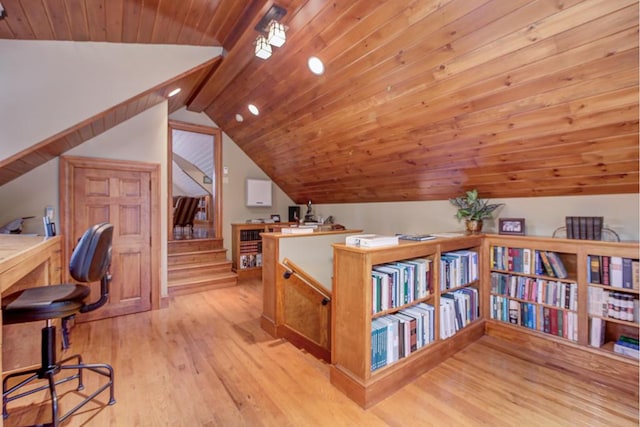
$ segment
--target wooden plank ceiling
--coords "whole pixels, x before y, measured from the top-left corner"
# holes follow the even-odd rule
[[[296,203],[341,203],[447,199],[475,187],[484,198],[639,193],[638,88],[638,0],[352,0],[348,1],[284,0],[275,3],[286,8],[287,43],[265,61],[253,56],[254,26],[274,2],[262,0],[153,0],[1,0],[9,16],[0,22],[0,38],[183,44],[224,46],[225,55],[182,101],[192,111],[205,111]],[[311,54],[323,59],[327,71],[319,77],[310,73],[305,64]],[[246,110],[249,102],[261,109],[257,117]]]

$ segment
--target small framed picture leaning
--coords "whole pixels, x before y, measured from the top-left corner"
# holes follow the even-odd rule
[[[275,222],[279,222],[281,221],[280,216],[279,214],[271,214],[271,219]]]
[[[499,218],[499,234],[514,235],[525,235],[525,218]]]

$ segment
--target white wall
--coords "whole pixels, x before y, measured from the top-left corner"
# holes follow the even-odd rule
[[[231,223],[244,223],[247,219],[270,218],[270,214],[279,214],[284,222],[288,219],[288,206],[293,205],[292,201],[277,185],[273,184],[273,204],[272,208],[249,207],[245,206],[245,184],[247,178],[269,179],[265,173],[235,144],[227,134],[223,133],[223,166],[228,167],[228,175],[223,175],[222,182],[223,212],[223,236],[226,248],[231,251]],[[213,127],[218,127],[206,114],[190,112],[184,108],[171,114],[170,119],[184,122]]]
[[[222,52],[220,47],[164,45],[148,45],[90,42],[9,40],[0,40],[0,80],[3,84],[0,96],[0,159],[6,158],[87,119],[217,56]]]
[[[145,111],[140,114],[69,151],[65,155],[148,162],[161,165],[160,183],[161,195],[160,206],[167,206],[167,172],[166,161],[167,139],[167,103],[164,102]],[[59,224],[58,182],[59,160],[53,159],[45,164],[0,187],[0,204],[2,211],[0,215],[0,224],[4,224],[14,218],[34,215],[35,219],[25,221],[24,232],[43,234],[42,218],[45,206],[50,205],[55,207],[55,222]],[[166,209],[161,209],[161,284],[162,294],[166,296],[167,282],[166,266],[167,252],[167,226]]]
[[[551,236],[556,228],[564,226],[565,216],[603,216],[605,226],[612,229],[619,234],[622,240],[640,241],[640,198],[638,194],[626,194],[624,195],[577,196],[498,199],[491,199],[491,203],[506,203],[497,211],[496,218],[525,218],[526,234],[538,236]],[[368,232],[383,234],[408,233],[424,233],[463,230],[465,226],[455,218],[456,208],[447,201],[433,201],[429,202],[412,202],[314,205],[314,214],[326,217],[332,214],[336,222],[351,228],[361,228]],[[497,232],[497,219],[485,222],[484,231]]]

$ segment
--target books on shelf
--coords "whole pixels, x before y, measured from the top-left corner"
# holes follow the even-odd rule
[[[577,311],[578,303],[578,298],[577,293],[578,287],[576,283],[565,282],[550,280],[543,278],[533,278],[513,275],[497,272],[492,272],[490,276],[491,282],[491,292],[494,294],[503,295],[520,300],[529,301],[533,302],[570,310]]]
[[[603,221],[603,217],[600,216],[596,217],[591,216],[587,217],[585,216],[567,216],[565,219],[566,234],[568,239],[595,240],[601,240],[602,236]]]
[[[611,291],[598,287],[588,286],[588,311],[589,315],[637,323],[640,319],[639,312],[639,301],[637,295],[621,292]]]
[[[638,339],[629,337],[621,335],[614,345],[614,352],[637,359],[640,359],[640,343]]]
[[[310,227],[286,227],[279,230],[284,234],[311,234],[314,232],[314,228]]]
[[[424,241],[431,240],[436,238],[437,237],[431,234],[397,234],[398,238],[402,240],[420,241]]]
[[[589,345],[593,347],[601,347],[604,343],[604,330],[605,322],[600,318],[590,318],[590,328]]]
[[[412,303],[417,300],[428,298],[433,292],[433,276],[432,260],[427,258],[417,258],[396,262],[374,265],[371,272],[372,288],[372,314]]]
[[[521,248],[497,246],[493,246],[490,253],[491,257],[491,268],[495,269],[527,274],[545,275],[564,279],[568,277],[568,273],[565,267],[561,256],[557,252],[532,250],[528,248]]]
[[[454,251],[441,254],[440,259],[440,290],[446,290],[462,286],[477,281],[479,276],[478,263],[478,253],[470,250],[462,250],[458,251]]]
[[[435,309],[431,304],[419,303],[392,314],[388,314],[371,320],[371,370],[374,371],[406,357],[435,340]]]
[[[587,263],[588,267],[587,272],[587,279],[589,283],[598,284],[623,289],[627,289],[640,290],[640,260],[615,256],[588,255]]]
[[[346,237],[346,244],[350,246],[355,246],[365,248],[373,248],[392,245],[399,245],[399,240],[398,236],[393,236],[373,234],[362,234],[360,235],[354,235]]]

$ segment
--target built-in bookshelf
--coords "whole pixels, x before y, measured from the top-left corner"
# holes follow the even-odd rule
[[[466,236],[448,239],[444,238],[421,242],[402,241],[397,245],[368,249],[340,244],[334,245],[334,263],[332,353],[331,382],[364,408],[380,400],[480,337],[484,332],[480,314],[479,275],[482,257],[482,239],[478,236]]]
[[[577,342],[578,338],[578,289],[576,268],[577,264],[577,253],[550,250],[546,248],[521,246],[517,247],[500,244],[494,244],[489,247],[490,257],[490,318]]]
[[[232,225],[232,268],[238,275],[239,279],[250,277],[260,277],[262,272],[262,242],[261,233],[272,231],[283,226],[287,226],[291,223],[236,223]]]
[[[612,255],[608,252],[603,252],[593,247],[587,255],[587,265],[586,272],[588,287],[587,309],[589,322],[589,345],[600,349],[636,359],[640,358],[640,352],[638,342],[640,281],[640,262],[638,258],[638,253],[626,253],[618,252]]]

